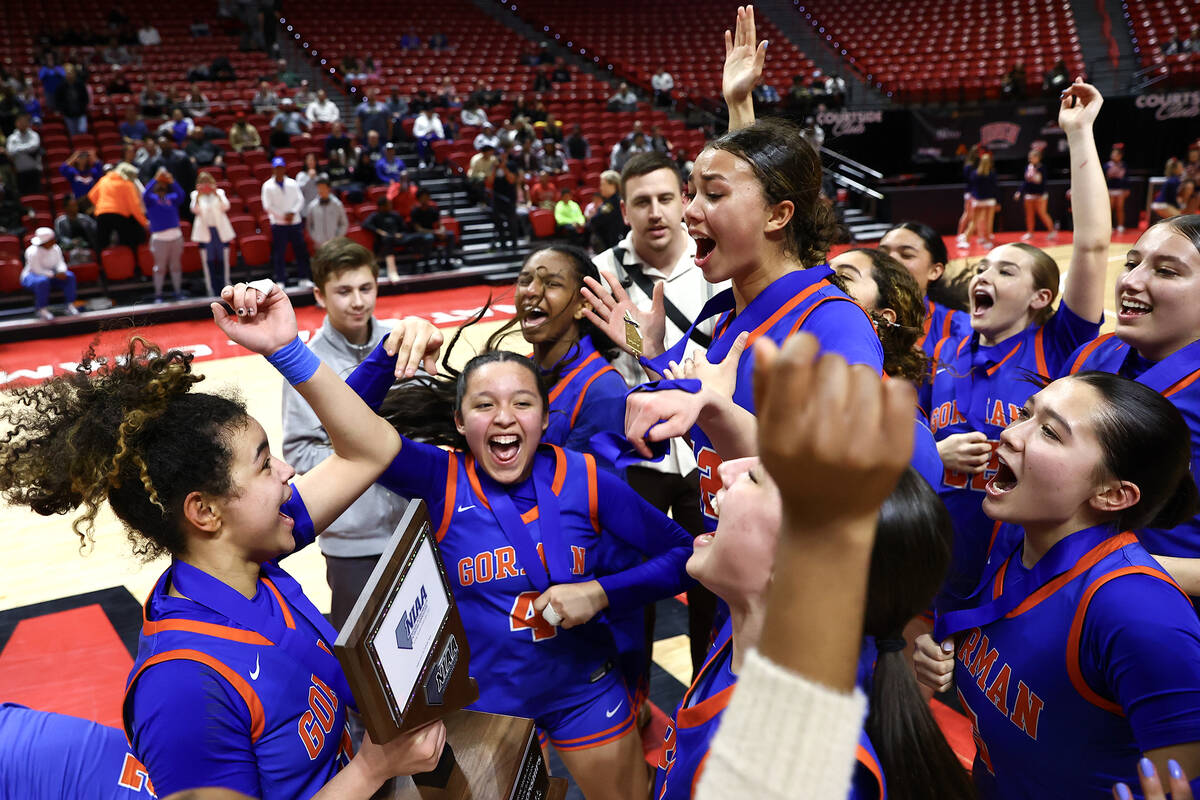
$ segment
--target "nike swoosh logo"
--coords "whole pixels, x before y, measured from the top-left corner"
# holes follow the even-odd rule
[[[457,512],[463,512],[475,508],[475,504],[465,506],[458,506]]]
[[[606,711],[606,718],[611,718],[619,711],[624,702],[620,703],[610,711]]]
[[[256,654],[256,664],[254,670],[249,673],[251,679],[256,681],[259,676],[260,672],[259,654]]]

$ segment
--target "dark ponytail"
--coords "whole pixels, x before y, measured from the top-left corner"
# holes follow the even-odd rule
[[[910,466],[881,508],[871,562],[863,632],[879,641],[899,640],[907,623],[928,608],[944,577],[950,561],[952,530],[949,514],[930,486]],[[875,665],[865,729],[880,759],[890,800],[967,800],[976,796],[969,777],[945,740],[917,686],[912,668],[902,651],[881,646]]]
[[[950,261],[948,251],[942,238],[933,228],[923,223],[912,221],[906,221],[894,225],[888,232],[895,230],[908,230],[920,238],[933,263],[942,263],[945,268],[939,278],[928,283],[926,293],[929,299],[945,307],[962,311],[969,311],[968,287],[971,275],[969,270],[961,270],[952,277],[948,277],[948,273]]]
[[[1172,528],[1195,516],[1200,505],[1200,496],[1190,469],[1190,433],[1181,413],[1169,400],[1143,384],[1106,372],[1084,371],[1070,377],[1089,385],[1101,395],[1104,405],[1096,409],[1096,436],[1104,456],[1099,477],[1112,477],[1135,484],[1141,493],[1139,503],[1119,513],[1116,522],[1122,531],[1147,527]]]

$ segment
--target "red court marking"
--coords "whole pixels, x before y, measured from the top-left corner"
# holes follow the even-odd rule
[[[951,748],[955,753],[966,770],[971,771],[976,751],[970,724],[966,717],[940,702],[930,700],[930,708],[935,720]]]
[[[485,320],[505,320],[515,315],[511,287],[491,287],[482,285],[430,292],[384,296],[378,299],[376,317],[381,320],[398,319],[404,316],[420,316],[440,327],[456,327],[472,317],[491,296],[493,303]],[[72,371],[81,354],[95,340],[95,333],[76,336],[0,345],[0,387],[30,383]],[[107,332],[101,336],[99,353],[117,353],[135,332],[165,348],[181,348],[193,353],[197,361],[249,355],[249,351],[229,341],[209,319],[202,319]],[[317,306],[307,306],[296,310],[301,339],[306,340],[321,327],[325,311]]]
[[[119,728],[123,725],[121,707],[125,683],[132,666],[131,657],[99,604],[22,620],[0,654],[0,683],[5,701],[19,703],[33,708],[81,717]]]

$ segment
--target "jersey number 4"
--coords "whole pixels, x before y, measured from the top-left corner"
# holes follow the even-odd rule
[[[553,638],[557,635],[557,629],[546,621],[541,614],[535,611],[533,603],[542,593],[535,591],[520,593],[515,599],[510,615],[510,631],[531,630],[534,642],[542,641]]]
[[[703,514],[714,521],[718,518],[711,504],[716,493],[724,486],[717,470],[723,461],[712,448],[703,447],[696,455],[699,473],[700,494]]]

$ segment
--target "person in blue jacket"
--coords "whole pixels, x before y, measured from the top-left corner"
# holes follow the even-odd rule
[[[594,457],[542,443],[550,418],[545,376],[534,362],[509,350],[490,350],[469,360],[460,373],[447,367],[449,378],[420,377],[388,399],[388,416],[403,433],[401,451],[378,483],[406,497],[425,499],[470,644],[472,671],[480,687],[476,710],[533,718],[589,800],[645,796],[646,777],[635,703],[624,675],[611,622],[686,589],[690,582],[684,567],[692,540],[679,526],[636,494],[625,482],[598,467]],[[372,407],[381,405],[397,374],[411,378],[416,373],[408,342],[394,336],[377,347],[347,380]],[[603,557],[607,549],[627,549],[641,555],[636,563],[615,566]]]
[[[185,244],[181,226],[180,211],[187,195],[166,167],[160,167],[154,177],[145,188],[143,199],[150,228],[150,248],[154,258],[153,273],[154,299],[157,304],[163,302],[163,291],[166,273],[170,272],[176,299],[183,299],[182,280],[182,258]]]
[[[172,558],[146,602],[138,652],[127,686],[123,709],[126,737],[160,796],[199,787],[224,787],[255,797],[369,798],[390,776],[430,770],[437,762],[446,731],[438,722],[379,746],[366,739],[354,758],[345,720],[355,700],[331,646],[337,634],[278,561],[309,543],[371,484],[397,453],[400,438],[298,340],[295,314],[285,293],[270,284],[267,292],[240,283],[221,292],[235,314],[213,302],[213,315],[223,334],[268,359],[312,406],[330,438],[334,453],[302,477],[271,453],[264,430],[237,399],[195,391],[190,355],[175,350],[164,352],[138,336],[118,358],[101,359],[89,350],[77,372],[15,391],[15,402],[0,410],[0,422],[14,432],[0,443],[0,480],[10,501],[46,515],[82,510],[72,525],[84,546],[90,541],[96,515],[106,502],[126,527],[136,552],[144,556],[168,555]],[[428,322],[413,318],[400,323],[436,352],[442,338]]]
[[[995,521],[976,592],[938,614],[933,635],[919,637],[915,665],[921,681],[941,692],[955,685],[977,741],[973,777],[981,798],[1111,798],[1114,782],[1134,783],[1142,753],[1163,772],[1169,759],[1194,776],[1200,767],[1200,623],[1188,597],[1144,548],[1133,531],[1146,527],[1169,527],[1195,514],[1200,498],[1191,474],[1188,430],[1179,411],[1154,389],[1115,374],[1091,371],[1054,381],[1023,403],[1016,418],[1001,434],[998,470],[988,483],[984,511]]]

